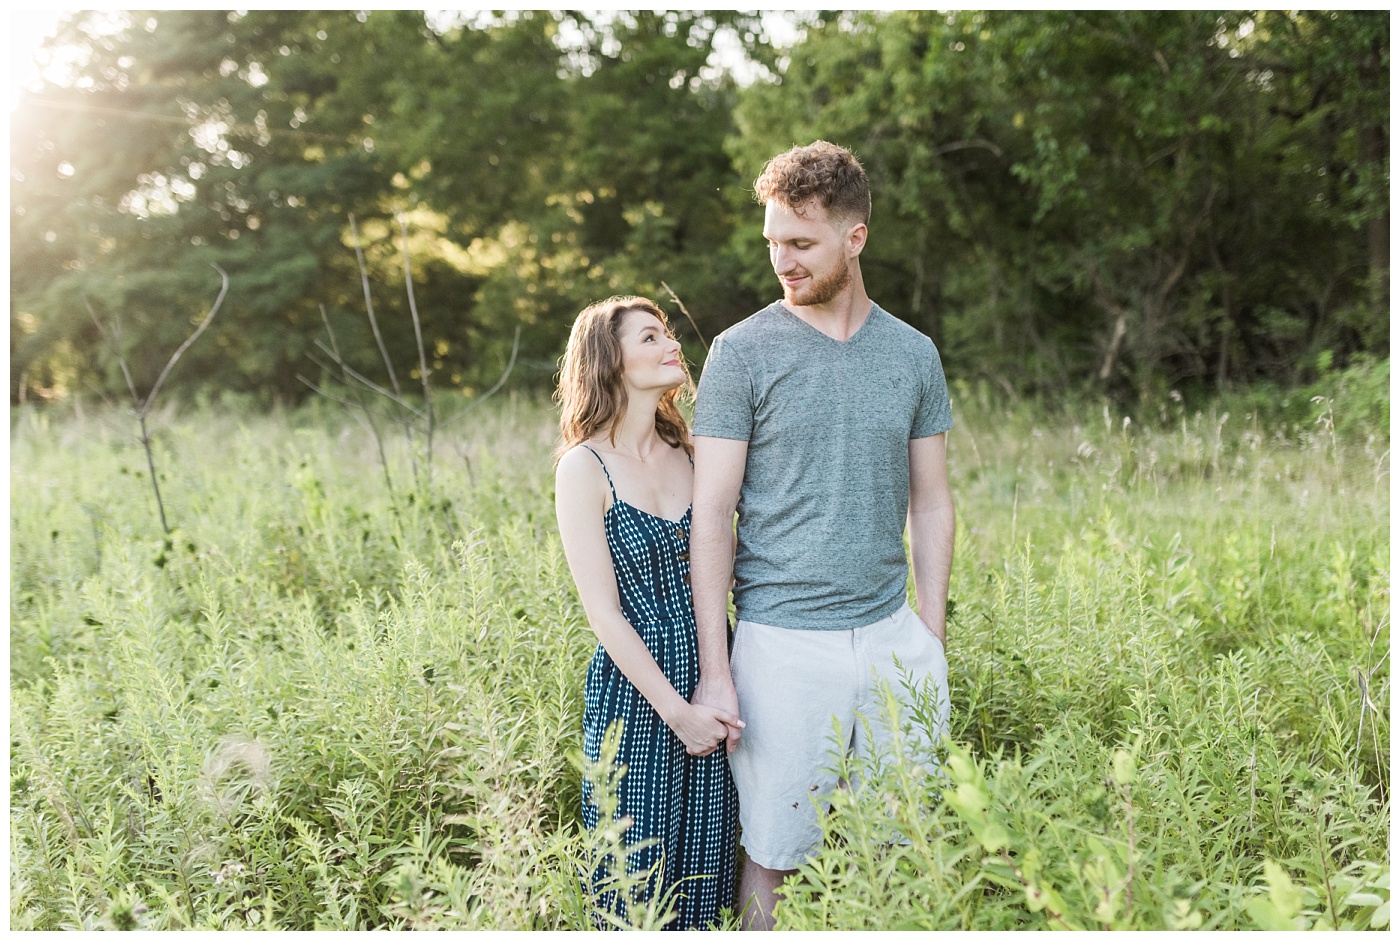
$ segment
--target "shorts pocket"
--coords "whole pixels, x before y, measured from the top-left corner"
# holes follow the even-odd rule
[[[928,634],[929,638],[937,649],[939,658],[946,664],[946,648],[944,642],[937,637],[933,632],[924,627],[925,632]]]
[[[906,608],[901,630],[919,639],[904,641],[910,646],[917,663],[923,667],[923,671],[937,678],[941,684],[946,685],[948,669],[945,646],[941,640],[931,631],[911,608]]]

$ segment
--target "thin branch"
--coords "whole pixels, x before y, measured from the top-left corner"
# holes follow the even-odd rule
[[[159,516],[163,530],[168,536],[172,530],[168,524],[159,487],[150,436],[147,426],[147,413],[143,410],[136,416],[141,430],[141,442],[147,458],[151,481],[157,503]]]
[[[331,343],[331,353],[333,360],[341,369],[341,381],[350,386],[348,368],[340,354],[337,339],[324,304],[317,305]],[[308,354],[308,358],[325,372],[332,372],[332,369],[316,357]],[[371,414],[365,402],[356,399],[353,404],[367,415]],[[328,397],[333,397],[320,389],[313,386],[315,390]],[[377,435],[377,426],[374,431]]]
[[[340,357],[337,340],[324,304],[317,304],[323,323],[326,327],[331,343],[333,354],[338,360]]]
[[[377,414],[404,425],[409,423],[408,418],[400,417],[392,410],[387,408],[383,409],[372,408],[370,403],[380,403],[381,399],[377,396],[372,398],[367,402],[356,399],[346,399],[346,401],[353,401],[355,405],[369,414]],[[329,364],[322,359],[313,354],[307,354],[307,358],[315,365],[325,373],[334,373],[333,364]],[[364,391],[364,387],[357,382],[352,382],[348,379],[343,380],[347,390]],[[393,405],[392,400],[386,400]]]
[[[220,275],[222,283],[220,291],[214,303],[197,328],[173,354],[155,382],[141,407],[143,413],[148,412],[166,378],[183,354],[198,338],[205,330],[219,310],[225,298],[229,285],[228,275],[218,264],[212,264]]]
[[[360,422],[370,433],[374,441],[389,494],[393,499],[395,492],[381,434],[373,413],[367,404],[357,398],[355,404],[359,411],[353,413]],[[340,361],[338,343],[324,304],[320,304],[319,310],[331,341],[333,355]],[[342,359],[342,381],[349,385],[348,376]],[[334,399],[329,393],[316,389],[322,394]],[[312,356],[312,361],[322,365]]]
[[[294,377],[313,391],[350,411],[356,412],[363,411],[363,404],[338,396],[299,373]]]
[[[99,387],[89,380],[84,380],[82,385],[90,391],[97,395],[108,408],[115,410],[117,406],[115,402]]]
[[[1099,272],[1096,267],[1093,275],[1097,299],[1100,305],[1116,316],[1113,335],[1110,340],[1098,373],[1099,382],[1106,381],[1112,374],[1119,350],[1127,331],[1128,309],[1116,303],[1113,299]]]
[[[408,245],[408,231],[405,217],[399,213],[398,220],[402,236],[401,247],[405,278],[405,284],[420,362],[420,374],[426,403],[430,395],[429,374],[420,319],[416,304]]]
[[[996,157],[1000,158],[1004,156],[1003,151],[992,141],[982,138],[975,138],[967,140],[955,142],[940,146],[934,151],[939,156],[960,150],[976,148],[985,149],[993,153]]]
[[[354,215],[349,213],[349,220],[366,306],[369,321],[393,388],[396,394],[401,394],[399,383],[382,338],[372,304],[370,284],[363,252],[360,246],[358,231]]]
[[[392,498],[395,493],[381,434],[373,420],[371,412],[363,402],[347,400],[332,393],[298,373],[296,378],[318,394],[341,406],[359,422],[362,428],[370,432],[376,446],[387,489]]]
[[[396,404],[412,413],[419,418],[423,418],[423,414],[400,396],[388,390],[364,376],[346,363],[328,348],[319,340],[315,340],[317,347],[332,357],[333,361],[339,366],[351,377],[373,391],[387,398]]]
[[[406,217],[401,213],[396,217],[400,227],[402,252],[406,290],[420,364],[420,375],[423,391],[423,407],[425,427],[425,475],[430,488],[431,482],[433,447],[434,421],[429,373],[420,317],[417,309],[411,269],[411,263],[408,246],[408,231]]]
[[[133,402],[133,411],[138,423],[139,433],[137,439],[146,454],[151,482],[158,509],[158,515],[163,531],[168,535],[170,531],[157,476],[147,421],[147,404],[142,402],[120,345],[121,328],[119,316],[114,314],[110,335],[104,330],[90,303],[84,298],[85,306],[103,338],[109,341],[110,348],[117,359],[127,384]]]
[[[397,404],[390,398],[383,398],[376,396],[368,402],[356,400],[357,405],[369,416],[379,415],[407,429],[412,429],[412,423],[409,417],[402,415],[399,411],[389,408],[380,409],[371,407],[371,403],[379,404],[386,401],[391,405]],[[313,354],[307,353],[308,359],[326,373],[333,373],[332,365],[327,363]],[[351,376],[342,380],[348,389],[362,390],[363,386],[349,381],[356,376]]]
[[[128,387],[133,403],[133,407],[139,408],[140,402],[140,397],[135,387],[134,381],[125,358],[120,349],[120,322],[115,314],[113,318],[113,324],[110,336],[101,323],[87,298],[84,296],[84,302],[91,318],[102,336],[117,359]]]
[[[666,282],[662,281],[661,286],[669,295],[689,321],[706,350],[708,356],[710,347],[708,342],[688,310],[684,304]]]
[[[487,399],[504,385],[512,370],[517,358],[521,328],[517,325],[515,331],[510,358],[501,376],[489,390],[473,398],[471,402],[460,412],[441,423],[440,427],[445,428],[463,417]]]
[[[146,455],[151,482],[163,531],[168,535],[171,531],[164,507],[147,419],[162,385],[184,353],[204,332],[220,309],[228,291],[229,281],[227,274],[219,265],[213,264],[221,279],[221,288],[213,304],[196,329],[172,354],[144,399],[138,393],[128,365],[120,345],[121,325],[119,316],[114,315],[110,332],[104,329],[91,304],[85,297],[84,302],[90,316],[104,340],[108,342],[121,368],[133,401],[134,411],[140,431],[139,440]]]

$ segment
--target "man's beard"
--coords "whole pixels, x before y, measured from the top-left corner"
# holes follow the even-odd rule
[[[851,283],[851,275],[848,267],[842,264],[822,280],[813,283],[796,293],[784,287],[784,298],[790,306],[807,307],[828,303]]]

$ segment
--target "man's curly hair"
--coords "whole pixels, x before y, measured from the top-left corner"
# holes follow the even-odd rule
[[[755,201],[765,205],[772,200],[793,210],[800,210],[815,197],[833,218],[856,220],[868,224],[871,207],[869,182],[860,163],[848,149],[819,139],[809,145],[795,147],[771,159],[754,183]]]

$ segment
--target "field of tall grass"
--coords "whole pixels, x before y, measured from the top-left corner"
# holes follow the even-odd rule
[[[390,496],[371,439],[324,403],[267,414],[213,405],[160,414],[154,454],[173,533],[164,535],[128,415],[58,406],[11,410],[10,913],[11,928],[590,928],[592,907],[577,874],[620,845],[619,827],[580,832],[582,776],[608,777],[580,761],[583,676],[593,644],[553,527],[552,414],[544,402],[517,396],[482,409],[438,444],[431,487],[412,487],[403,448],[389,448],[399,488]],[[1389,923],[1389,428],[1324,395],[1286,410],[1191,409],[1172,397],[1132,418],[1104,404],[1009,405],[976,388],[956,387],[949,460],[959,517],[949,634],[952,717],[943,777],[919,775],[896,751],[863,769],[864,787],[837,795],[821,854],[786,887],[777,925],[791,929],[1386,927]],[[639,926],[665,922],[665,904],[630,913]],[[891,825],[908,841],[887,846]]]

